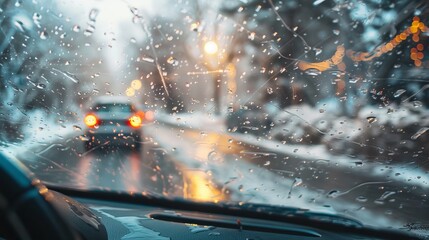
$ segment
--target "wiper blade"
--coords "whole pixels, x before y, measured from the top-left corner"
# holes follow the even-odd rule
[[[312,211],[308,209],[304,209],[300,208],[283,206],[278,206],[263,204],[259,204],[247,203],[242,205],[234,204],[233,205],[227,204],[227,206],[231,208],[238,208],[242,210],[246,210],[258,212],[263,212],[264,214],[277,215],[289,218],[302,218],[307,219],[313,221],[325,222],[327,223],[341,225],[351,227],[359,228],[364,227],[364,224],[359,221],[342,215],[334,214]]]

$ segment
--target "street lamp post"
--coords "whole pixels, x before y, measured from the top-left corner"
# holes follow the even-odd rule
[[[220,113],[220,97],[221,77],[221,73],[216,73],[214,78],[213,81],[214,85],[213,86],[214,88],[213,93],[214,107],[214,111],[215,115],[219,115]],[[218,53],[218,46],[216,42],[214,41],[209,41],[204,44],[204,50],[206,54],[210,55],[214,55]],[[209,70],[213,70],[213,66],[209,66]]]

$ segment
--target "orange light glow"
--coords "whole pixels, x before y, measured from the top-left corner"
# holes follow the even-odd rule
[[[155,115],[153,111],[147,111],[145,115],[145,119],[148,121],[153,121],[155,119]]]
[[[298,67],[303,71],[307,70],[311,68],[316,69],[320,71],[324,71],[331,68],[332,67],[341,63],[345,54],[345,50],[344,46],[338,46],[336,51],[333,56],[329,59],[321,62],[311,63],[303,61],[299,61],[298,63]]]
[[[98,120],[96,116],[92,114],[87,114],[84,119],[84,123],[89,127],[94,127],[98,122]]]
[[[298,66],[300,70],[305,71],[309,69],[316,69],[322,72],[327,70],[336,66],[340,71],[345,71],[345,66],[343,63],[343,58],[346,53],[349,58],[353,61],[358,62],[366,61],[370,61],[381,56],[386,53],[391,51],[402,42],[411,36],[412,41],[418,43],[421,39],[420,34],[424,32],[429,32],[429,28],[422,22],[421,22],[419,17],[415,16],[410,26],[405,29],[405,30],[398,34],[391,40],[369,52],[357,52],[350,50],[345,51],[344,46],[338,46],[336,51],[332,57],[324,61],[318,62],[314,62],[298,61]],[[410,56],[411,59],[414,60],[415,66],[419,67],[422,66],[422,59],[424,58],[424,54],[422,52],[424,48],[423,44],[419,43],[416,47],[411,49]]]
[[[129,123],[132,127],[137,128],[141,126],[142,124],[142,119],[141,117],[137,115],[134,115],[129,118]]]

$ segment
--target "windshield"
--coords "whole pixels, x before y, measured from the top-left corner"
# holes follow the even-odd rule
[[[14,155],[44,182],[70,188],[138,193],[169,198],[182,198],[188,201],[243,204],[258,203],[307,209],[349,216],[369,225],[407,230],[420,229],[428,224],[429,141],[429,33],[428,10],[426,1],[336,0],[240,0],[214,1],[158,0],[154,1],[98,0],[39,1],[0,0],[0,146],[3,152]],[[114,114],[119,111],[131,111],[134,103],[139,114]],[[96,111],[108,113],[92,115]]]

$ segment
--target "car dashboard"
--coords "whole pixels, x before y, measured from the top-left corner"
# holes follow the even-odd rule
[[[232,209],[231,212],[221,210],[216,213],[215,208],[210,208],[211,205],[186,203],[186,202],[163,201],[156,198],[149,198],[129,195],[113,194],[111,198],[103,199],[107,194],[98,195],[93,193],[73,190],[66,190],[62,192],[72,196],[76,204],[83,204],[95,215],[98,221],[85,220],[91,218],[83,217],[84,222],[98,231],[102,228],[96,224],[101,224],[106,231],[108,239],[191,239],[242,239],[246,240],[267,239],[287,239],[294,240],[327,239],[331,240],[340,239],[396,239],[407,236],[397,232],[346,226],[337,226],[320,223],[320,229],[317,223],[312,226],[296,224],[291,221],[278,221],[274,216],[272,219],[261,213],[248,214],[248,212],[242,212],[238,209]],[[89,235],[78,230],[83,239],[95,239],[94,235]],[[401,239],[414,239],[409,236]]]

